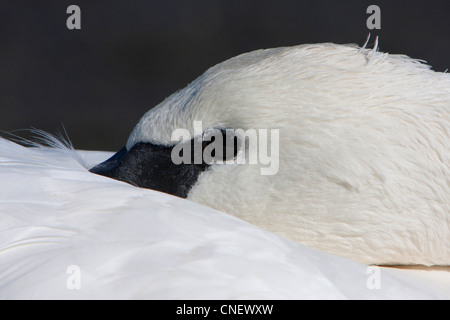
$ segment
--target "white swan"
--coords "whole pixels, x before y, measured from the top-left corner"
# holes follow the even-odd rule
[[[448,74],[435,72],[419,61],[400,55],[391,55],[368,49],[327,43],[255,51],[241,55],[214,66],[184,89],[174,94],[144,115],[131,134],[125,147],[111,159],[93,169],[97,173],[145,187],[171,193],[228,213],[273,232],[312,247],[368,264],[401,264],[450,265],[450,78]],[[279,143],[271,142],[280,156],[274,159],[274,174],[263,176],[261,169],[267,168],[267,163],[222,164],[218,163],[173,164],[174,131],[183,130],[195,141],[212,129],[275,130],[279,133]],[[249,153],[241,134],[230,160],[240,160]],[[196,121],[200,121],[204,131],[196,130]]]

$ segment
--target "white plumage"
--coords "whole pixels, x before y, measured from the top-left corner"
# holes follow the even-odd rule
[[[193,134],[193,121],[202,121],[204,129],[218,127],[237,129],[279,129],[279,170],[276,175],[264,176],[260,174],[261,165],[237,165],[215,166],[202,175],[187,197],[191,200],[226,212],[281,235],[319,249],[369,264],[405,264],[450,265],[450,75],[433,71],[425,64],[402,55],[391,55],[368,49],[327,43],[255,51],[241,55],[214,66],[185,88],[174,94],[144,115],[130,136],[127,145],[129,151],[136,142],[148,141],[157,144],[172,145],[171,134],[176,128],[185,128]]]
[[[107,153],[73,152],[69,150],[25,148],[0,138],[0,299],[424,299],[446,299],[450,297],[450,285],[446,286],[434,279],[381,269],[380,288],[370,289],[370,275],[367,266],[320,252],[282,238],[230,216],[186,200],[150,190],[137,188],[122,182],[91,174],[85,167],[107,158]],[[79,289],[70,289],[71,266],[78,266],[80,273]],[[448,272],[430,271],[440,281]]]
[[[130,136],[126,147],[129,151],[138,141],[171,146],[170,136],[175,128],[192,129],[193,120],[201,120],[205,129],[215,127],[269,129],[280,129],[280,154],[279,173],[271,176],[260,175],[260,165],[216,165],[203,173],[185,200],[90,173],[87,169],[107,158],[107,153],[77,152],[69,149],[25,148],[0,138],[0,298],[75,298],[270,299],[347,298],[433,299],[450,297],[449,273],[445,268],[420,271],[381,269],[380,289],[370,289],[367,264],[395,264],[450,265],[450,188],[449,175],[450,79],[448,75],[431,71],[428,67],[412,59],[349,46],[322,44],[256,51],[233,58],[208,70],[204,75],[145,114]],[[67,282],[71,265],[80,269],[81,289],[70,290]]]

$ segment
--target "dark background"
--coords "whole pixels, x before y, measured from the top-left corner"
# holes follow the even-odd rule
[[[445,71],[450,65],[450,1],[333,1],[315,0],[309,1],[215,0],[201,1],[181,0],[157,1],[131,0],[125,1],[99,0],[3,1],[0,5],[0,129],[27,137],[27,133],[15,130],[34,127],[54,133],[64,126],[76,149],[117,150],[124,145],[130,132],[143,114],[173,92],[184,87],[211,66],[236,55],[256,49],[320,42],[353,43],[363,45],[370,31],[371,45],[379,34],[381,51],[404,54],[427,61],[437,71]],[[371,31],[366,28],[367,8],[371,3],[381,7],[381,31]],[[70,30],[66,28],[67,6],[75,4],[81,8],[81,30]]]

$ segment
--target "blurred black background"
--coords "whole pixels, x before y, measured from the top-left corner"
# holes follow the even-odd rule
[[[236,55],[256,49],[320,42],[353,43],[363,45],[370,31],[372,45],[376,36],[380,36],[380,51],[399,53],[426,60],[436,71],[445,71],[450,65],[450,1],[370,1],[358,0],[348,1],[302,0],[290,1],[234,0],[218,1],[168,0],[164,1],[142,0],[117,1],[107,0],[53,0],[3,1],[0,5],[0,129],[24,136],[28,134],[14,130],[34,127],[54,133],[64,126],[75,148],[116,151],[124,145],[131,130],[144,113],[175,91],[184,87],[211,66]],[[70,30],[66,27],[67,7],[74,4],[81,8],[81,30]],[[375,4],[381,8],[381,30],[367,30],[367,6]]]

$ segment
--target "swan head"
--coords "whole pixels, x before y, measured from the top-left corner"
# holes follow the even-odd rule
[[[449,121],[450,82],[449,75],[435,72],[421,62],[402,55],[390,55],[374,50],[347,45],[325,43],[253,51],[230,59],[211,68],[185,88],[173,94],[142,117],[130,135],[125,147],[107,161],[93,168],[91,172],[127,182],[136,186],[157,190],[188,199],[233,215],[281,235],[316,248],[366,263],[377,264],[450,264],[450,233],[448,205],[450,194],[448,183],[450,155],[443,145],[449,141]]]

